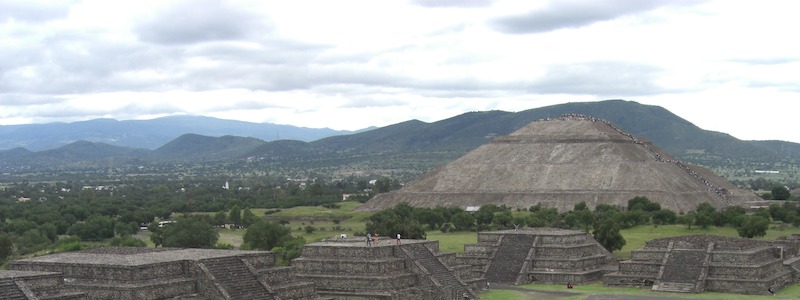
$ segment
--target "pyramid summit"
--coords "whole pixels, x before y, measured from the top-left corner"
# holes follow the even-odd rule
[[[625,207],[628,200],[638,196],[644,196],[665,208],[678,212],[687,212],[695,209],[697,205],[706,202],[720,209],[726,207],[760,200],[753,193],[739,188],[707,169],[682,162],[646,140],[627,133],[607,121],[583,115],[568,114],[560,117],[537,120],[506,136],[499,137],[452,162],[428,173],[400,190],[378,195],[362,206],[359,210],[382,210],[403,202],[418,207],[455,206],[465,208],[489,203],[524,209],[537,204],[565,211],[571,210],[576,203],[585,202],[592,208],[601,203]]]

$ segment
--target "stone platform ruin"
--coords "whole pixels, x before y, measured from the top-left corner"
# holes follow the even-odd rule
[[[396,245],[395,240],[383,240],[367,245],[365,239],[337,239],[304,245],[301,256],[291,261],[299,280],[315,282],[317,291],[320,296],[335,299],[362,300],[455,299],[477,299],[477,292],[486,286],[485,280],[470,271],[470,267],[465,265],[456,265],[456,254],[438,253],[438,241],[414,240],[402,240],[402,245]]]
[[[465,252],[456,258],[460,263],[470,265],[474,276],[484,277],[491,283],[513,284],[544,283],[552,284],[583,283],[601,278],[603,274],[615,271],[617,267],[617,261],[610,253],[585,232],[581,231],[551,228],[525,228],[517,230],[508,230],[478,233],[478,243],[465,245]]]
[[[763,241],[739,238],[705,235],[696,235],[650,240],[643,248],[632,251],[630,260],[620,262],[619,272],[605,275],[602,280],[606,286],[650,287],[656,291],[684,292],[688,293],[713,292],[748,294],[770,294],[769,290],[776,291],[793,282],[792,278],[798,276],[798,242],[793,240]]]
[[[11,280],[15,285],[0,288],[0,293],[13,293],[6,299],[165,299],[169,298],[192,299],[318,299],[313,283],[299,281],[294,278],[290,267],[276,267],[275,253],[259,251],[154,248],[126,248],[111,247],[63,253],[12,261],[4,276],[23,279]],[[0,283],[6,284],[7,279],[0,277]],[[16,290],[22,291],[22,298]]]

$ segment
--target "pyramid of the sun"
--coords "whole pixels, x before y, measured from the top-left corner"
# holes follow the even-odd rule
[[[433,170],[416,181],[399,190],[378,195],[362,206],[359,210],[378,210],[392,207],[402,201],[417,207],[453,206],[465,208],[490,203],[524,209],[536,204],[570,211],[578,202],[585,202],[591,207],[601,204],[625,206],[629,200],[637,196],[644,196],[666,208],[678,212],[694,210],[699,203],[707,202],[718,208],[760,200],[751,192],[740,189],[706,169],[687,164],[674,158],[648,141],[633,136],[605,121],[585,116],[568,115],[560,118],[535,121],[507,136],[497,138],[448,164]]]

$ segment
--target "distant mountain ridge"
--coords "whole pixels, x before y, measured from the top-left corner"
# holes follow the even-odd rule
[[[354,133],[351,131],[339,131],[327,128],[320,129],[265,123],[255,123],[198,116],[172,116],[148,120],[130,120],[120,121],[112,119],[96,119],[82,122],[17,125],[0,126],[0,149],[11,149],[20,147],[33,151],[53,149],[78,141],[86,141],[133,148],[155,149],[185,134],[195,134],[216,137],[230,135],[256,138],[265,141],[284,139],[310,141],[334,135]]]
[[[293,140],[266,141],[258,138],[224,135],[218,137],[196,134],[184,134],[152,150],[127,148],[100,143],[78,142],[52,150],[33,152],[19,148],[0,151],[0,166],[10,166],[52,164],[101,159],[114,159],[114,166],[129,161],[137,163],[158,162],[228,162],[243,160],[254,163],[254,167],[269,165],[305,170],[338,168],[352,170],[420,174],[457,158],[498,136],[506,135],[538,119],[553,118],[566,114],[583,114],[607,120],[629,133],[647,139],[673,155],[687,162],[709,166],[719,162],[756,163],[763,165],[778,161],[800,161],[800,144],[782,141],[742,141],[724,133],[704,130],[658,106],[643,105],[632,101],[608,100],[599,102],[561,104],[513,113],[501,111],[470,112],[432,123],[413,120],[358,133],[330,136],[309,142]]]

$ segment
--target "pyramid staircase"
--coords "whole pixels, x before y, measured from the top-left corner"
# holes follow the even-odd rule
[[[710,243],[705,251],[696,249],[673,249],[674,245],[670,244],[670,249],[665,254],[664,261],[652,289],[656,291],[691,293],[701,292],[704,288],[705,282],[707,275],[714,243]]]
[[[212,279],[213,283],[226,299],[236,300],[237,299],[245,300],[256,299],[277,299],[272,291],[265,284],[258,280],[257,276],[252,272],[241,258],[233,256],[226,257],[207,259],[202,260],[198,263],[203,271],[208,273]]]
[[[426,272],[428,276],[440,285],[440,288],[444,290],[445,295],[450,295],[449,299],[462,299],[466,294],[471,300],[477,296],[467,285],[454,275],[454,271],[450,269],[428,248],[422,243],[403,245],[401,249]]]
[[[488,266],[485,276],[489,282],[498,283],[514,284],[518,282],[518,279],[523,267],[529,259],[529,251],[537,237],[532,235],[502,235],[498,248],[492,256],[493,258]]]
[[[0,279],[0,299],[17,300],[27,300],[28,298],[19,288],[15,282],[11,279]]]

